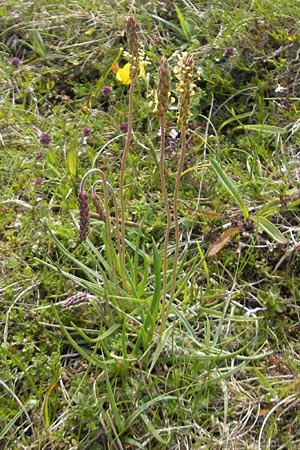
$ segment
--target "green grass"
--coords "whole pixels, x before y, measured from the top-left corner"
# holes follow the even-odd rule
[[[284,1],[169,2],[125,2],[80,0],[69,3],[62,1],[11,2],[0,7],[1,40],[0,179],[0,318],[3,331],[0,350],[0,447],[4,449],[196,449],[295,449],[299,447],[299,230],[299,106],[298,55],[300,3]],[[127,49],[126,20],[128,14],[134,15],[139,27],[139,38],[151,64],[146,66],[147,80],[138,80],[132,92],[132,135],[124,167],[124,185],[120,190],[120,175],[128,119],[129,87],[118,82],[115,75],[115,64],[126,64],[121,48]],[[185,134],[177,125],[176,50],[193,55],[195,89],[186,134],[186,148],[181,177],[177,172]],[[157,85],[160,56],[165,55],[171,68],[171,97],[175,98],[165,118],[166,147],[161,144],[160,122],[150,103]],[[95,169],[87,179],[84,188],[89,193],[99,174],[100,182],[93,187],[102,202],[106,221],[98,220],[93,204],[87,240],[78,243],[79,210],[77,198],[83,176],[91,169]],[[165,148],[165,186],[171,210],[171,223],[166,217],[166,199],[163,193],[160,151]],[[70,307],[63,302],[68,299],[82,293],[81,301]]]

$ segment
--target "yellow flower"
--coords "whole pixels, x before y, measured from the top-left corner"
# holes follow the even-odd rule
[[[140,70],[139,77],[143,79],[145,81],[147,81],[145,69],[144,65],[140,65]]]
[[[124,67],[118,69],[116,73],[116,79],[120,82],[125,85],[129,85],[131,83],[130,72],[130,63],[126,63],[124,66]],[[146,81],[146,76],[145,69],[143,65],[140,65],[140,72],[139,77]]]
[[[119,68],[117,72],[116,73],[116,77],[118,81],[125,85],[129,85],[131,83],[130,74],[130,65],[128,62],[123,68]]]

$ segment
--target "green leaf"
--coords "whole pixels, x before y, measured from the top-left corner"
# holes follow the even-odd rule
[[[95,31],[95,28],[89,28],[84,34],[88,36],[92,35]]]
[[[54,166],[58,164],[57,161],[55,154],[49,149],[47,151],[47,157],[49,164],[53,165]]]
[[[187,40],[190,40],[191,37],[190,28],[187,23],[182,13],[179,8],[176,4],[174,4],[175,10],[179,21],[184,35]]]
[[[23,414],[27,412],[24,406],[23,409],[19,410],[15,415],[9,422],[5,424],[4,428],[1,430],[0,435],[0,439],[3,439],[5,436],[11,429],[14,425],[17,420],[19,420],[22,415]]]
[[[243,201],[239,193],[238,187],[235,184],[228,176],[223,170],[217,161],[212,158],[211,157],[210,162],[215,172],[224,186],[231,195],[236,202],[240,207],[243,213],[245,219],[248,219],[249,215],[249,213],[248,209],[246,205]]]
[[[155,397],[148,401],[135,408],[133,413],[127,419],[125,425],[125,431],[130,427],[131,427],[137,418],[145,411],[149,408],[150,408],[154,405],[157,405],[158,402],[165,402],[177,400],[179,399],[174,395],[163,394],[156,397]]]
[[[258,216],[254,216],[250,218],[259,226],[276,241],[283,244],[287,243],[287,239],[284,236],[273,223],[270,222],[266,217]]]
[[[75,178],[77,173],[77,163],[78,159],[77,155],[75,151],[69,151],[67,155],[67,161],[66,159],[67,165],[67,167],[68,171],[72,178]]]
[[[159,433],[158,433],[150,420],[146,414],[143,413],[140,415],[149,431],[155,439],[163,445],[165,446],[169,446],[171,442],[171,434],[169,431],[169,435],[168,439],[163,439]]]
[[[149,377],[160,355],[168,341],[172,330],[171,326],[170,328],[165,329],[159,341],[155,351],[152,357],[152,361],[147,375]]]
[[[254,368],[254,371],[260,383],[265,389],[274,394],[274,390],[271,384],[262,372],[261,373],[258,369]]]
[[[27,367],[22,363],[20,357],[19,359],[18,353],[14,354],[8,350],[7,346],[3,343],[0,347],[0,351],[1,361],[3,361],[1,354],[2,353],[7,357],[11,359],[12,363],[16,365],[24,375],[32,389],[40,403],[41,405],[42,403],[42,398],[38,388],[34,380],[31,376]]]
[[[99,335],[95,338],[91,338],[80,328],[76,326],[76,324],[71,321],[72,326],[80,335],[87,343],[92,344],[97,343],[104,340],[112,334],[113,334],[119,329],[121,325],[120,324],[116,324],[111,327],[103,333]]]
[[[121,434],[124,430],[124,420],[119,412],[117,404],[110,381],[107,370],[105,370],[106,389],[107,397],[109,401],[112,413],[113,413],[114,421],[117,427],[118,432]]]
[[[220,126],[218,130],[219,133],[225,126],[226,126],[235,121],[240,121],[240,119],[248,118],[249,116],[250,118],[254,111],[254,109],[250,112],[244,113],[236,115],[233,113],[234,115],[228,119],[223,122]],[[234,129],[236,129],[235,127]]]
[[[151,17],[155,20],[162,22],[166,27],[171,28],[180,35],[182,35],[182,29],[176,25],[171,21],[163,18],[154,14],[151,14]]]
[[[265,134],[283,134],[287,132],[287,130],[286,129],[281,127],[263,124],[252,124],[248,125],[240,125],[236,127],[231,131],[233,131],[241,129],[249,131],[254,131],[259,132]]]
[[[146,317],[137,339],[136,343],[133,350],[133,355],[135,355],[139,349],[142,342],[144,340],[144,345],[147,349],[150,346],[159,310],[161,289],[161,262],[157,248],[156,244],[153,240],[153,255],[154,277],[154,288],[151,300],[149,311]]]
[[[85,359],[91,364],[101,368],[102,369],[107,369],[108,366],[115,365],[115,360],[113,359],[110,360],[106,359],[100,359],[96,356],[94,354],[90,354],[89,351],[87,351],[80,345],[77,342],[70,334],[60,318],[59,314],[54,305],[52,305],[52,311],[55,317],[58,322],[63,333],[73,348]]]

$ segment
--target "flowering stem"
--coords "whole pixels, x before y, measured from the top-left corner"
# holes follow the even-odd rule
[[[117,285],[117,279],[115,262],[114,257],[113,246],[111,234],[111,221],[109,208],[108,203],[108,185],[111,189],[111,186],[107,183],[106,178],[102,170],[97,168],[93,168],[86,172],[81,181],[80,186],[80,193],[84,193],[84,187],[87,177],[97,172],[102,182],[103,190],[104,203],[104,207],[106,218],[107,239],[109,248],[109,255],[110,257],[113,276],[114,283],[117,290],[118,283]],[[93,192],[95,187],[95,183],[93,186]]]
[[[186,149],[186,125],[182,125],[181,130],[181,148],[178,166],[176,178],[175,183],[173,200],[174,216],[174,222],[175,244],[175,250],[173,260],[172,275],[172,279],[170,297],[165,316],[165,320],[168,317],[174,298],[176,288],[177,274],[177,266],[179,254],[179,248],[180,244],[179,233],[178,207],[178,195],[180,183],[181,176],[183,168],[184,160]]]
[[[134,228],[140,228],[140,223],[131,221],[125,220],[125,226],[126,226]],[[101,221],[103,221],[102,216],[95,212],[90,211],[90,217],[97,219]],[[119,223],[119,218],[113,217],[112,215],[111,219],[114,223],[115,222]]]
[[[161,132],[160,147],[160,172],[161,184],[166,215],[167,220],[165,238],[164,242],[163,257],[163,283],[162,292],[161,309],[162,313],[161,330],[161,335],[162,335],[165,325],[167,317],[166,306],[167,282],[167,271],[168,251],[169,239],[171,224],[171,214],[166,185],[165,178],[165,120],[165,116],[160,117],[160,128]]]
[[[134,87],[135,83],[133,79],[132,80],[129,92],[128,115],[128,128],[125,145],[123,151],[121,163],[119,183],[120,201],[120,214],[121,242],[120,265],[121,270],[123,287],[125,288],[126,284],[124,269],[125,269],[125,210],[124,187],[124,178],[125,174],[126,162],[127,157],[131,141],[132,133],[132,123],[133,101]]]
[[[106,182],[106,185],[110,192],[113,200],[115,217],[111,217],[107,208],[108,208],[108,206],[105,202],[106,214],[109,220],[112,220],[116,222],[116,229],[117,241],[118,251],[120,255],[121,249],[120,232],[119,228],[119,224],[118,209],[116,196],[113,188],[110,183]],[[96,195],[96,188],[98,184],[104,185],[103,180],[98,180],[93,184],[92,188],[92,192],[95,197]],[[111,240],[110,238],[110,242],[108,239],[109,245],[112,245]],[[105,188],[103,185],[103,192]],[[106,222],[106,217],[104,219]],[[101,213],[100,216],[101,218]],[[111,252],[112,254],[112,249]]]

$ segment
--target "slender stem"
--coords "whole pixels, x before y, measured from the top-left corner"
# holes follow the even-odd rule
[[[125,210],[124,187],[124,179],[125,175],[126,161],[131,141],[132,133],[132,122],[133,102],[134,86],[135,84],[133,79],[130,86],[129,94],[128,113],[128,129],[124,148],[121,161],[120,176],[119,186],[120,196],[120,219],[121,241],[121,245],[120,264],[122,276],[122,281],[124,289],[126,285],[124,270],[125,268]]]
[[[167,282],[167,273],[168,251],[169,239],[171,224],[171,214],[165,178],[165,118],[163,115],[160,120],[160,129],[161,133],[160,146],[160,171],[161,185],[167,221],[166,226],[165,239],[164,243],[163,256],[163,266],[162,270],[163,274],[163,284],[162,291],[161,310],[162,317],[161,324],[161,335],[162,335],[167,317],[165,309],[166,309]]]
[[[117,278],[116,267],[114,257],[113,245],[111,233],[111,220],[109,207],[108,202],[108,185],[105,177],[103,173],[102,176],[103,184],[104,206],[105,210],[107,219],[106,225],[107,235],[107,239],[109,250],[114,281],[116,292],[118,291],[117,286],[118,288]]]
[[[111,217],[110,214],[105,220],[117,222],[116,223],[116,230],[117,242],[118,252],[120,255],[121,251],[121,242],[120,238],[119,221],[119,216],[117,202],[116,196],[113,188],[110,183],[106,182],[106,184],[111,194],[113,201],[115,213],[115,217]],[[103,180],[98,180],[93,184],[92,188],[92,192],[95,193],[96,187],[99,184],[103,184]],[[108,209],[107,211],[107,215],[109,213]],[[96,218],[99,215],[97,214]]]
[[[125,220],[125,226],[128,226],[134,228],[140,228],[140,223],[136,222],[130,221]],[[90,211],[90,217],[101,220],[103,220],[98,213]],[[119,219],[116,219],[118,218],[112,216],[111,219],[114,223],[115,222],[119,223]]]
[[[84,191],[84,187],[87,177],[95,173],[97,173],[100,177],[103,189],[104,207],[106,215],[107,220],[106,224],[109,252],[110,257],[115,288],[117,291],[117,276],[114,257],[113,250],[113,246],[111,234],[111,220],[108,202],[108,186],[110,190],[112,188],[106,180],[106,178],[102,170],[97,168],[94,168],[85,173],[81,181],[80,187],[80,191]],[[93,186],[93,192],[96,185],[95,186],[95,182]]]
[[[166,320],[169,315],[172,303],[173,302],[176,288],[177,274],[177,266],[179,254],[180,239],[179,238],[179,230],[178,207],[178,195],[180,184],[180,180],[183,168],[185,154],[186,148],[186,126],[181,126],[181,148],[178,166],[176,178],[175,183],[173,200],[174,216],[174,221],[175,243],[175,249],[173,262],[172,275],[172,280],[170,297],[166,312]]]

